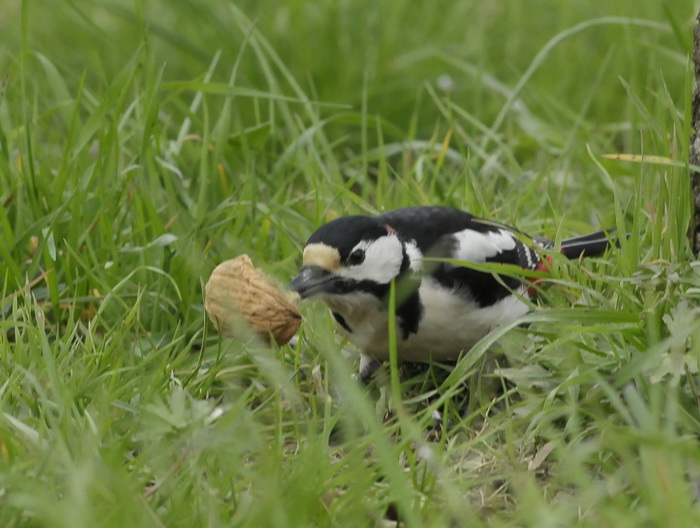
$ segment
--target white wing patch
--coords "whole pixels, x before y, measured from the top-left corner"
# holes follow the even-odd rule
[[[513,250],[516,246],[516,240],[512,234],[507,230],[503,229],[496,231],[491,231],[484,233],[468,229],[453,234],[459,244],[455,253],[455,259],[476,263],[483,263],[488,258],[494,257],[504,251]]]
[[[412,271],[417,272],[421,271],[423,267],[423,260],[422,262],[423,254],[418,248],[415,240],[411,240],[405,244],[405,250],[410,262],[409,266]]]
[[[365,259],[360,265],[343,267],[335,273],[344,277],[359,280],[370,280],[382,284],[388,283],[399,274],[403,258],[402,244],[396,235],[389,234],[371,241],[364,240],[357,244],[351,252],[360,249],[365,252]]]

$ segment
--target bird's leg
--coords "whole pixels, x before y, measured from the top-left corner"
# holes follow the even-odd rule
[[[360,359],[360,363],[357,378],[360,382],[367,385],[373,376],[381,366],[380,362],[366,355],[361,354]]]

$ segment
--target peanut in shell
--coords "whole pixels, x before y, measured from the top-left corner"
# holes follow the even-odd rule
[[[292,292],[285,292],[274,286],[269,278],[261,271],[255,268],[250,258],[246,255],[242,255],[223,262],[214,269],[205,287],[205,310],[218,332],[227,337],[238,339],[249,338],[251,329],[269,344],[283,345],[290,341],[301,325],[301,315],[295,303],[297,298]]]

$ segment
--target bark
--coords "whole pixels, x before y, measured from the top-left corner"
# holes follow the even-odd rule
[[[700,11],[695,19],[698,21],[694,29],[694,35],[693,60],[695,79],[695,87],[692,98],[691,116],[692,122],[691,121],[692,131],[690,141],[690,149],[689,160],[692,165],[700,166],[700,137],[698,133],[700,130]],[[700,173],[691,169],[692,185],[692,191],[694,199],[694,221],[690,229],[690,234],[694,253],[696,256],[700,255]]]

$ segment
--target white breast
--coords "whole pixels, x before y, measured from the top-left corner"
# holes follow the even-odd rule
[[[514,321],[529,311],[528,305],[517,296],[511,295],[488,307],[484,308],[449,289],[443,287],[433,279],[428,277],[423,279],[419,291],[423,309],[423,313],[418,332],[404,340],[399,337],[398,348],[399,359],[406,361],[420,361],[457,359],[462,352],[466,351],[496,327]],[[379,360],[388,360],[388,314],[377,302],[366,302],[370,299],[354,299],[359,304],[351,303],[361,309],[355,309],[349,304],[330,306],[332,310],[338,311],[354,331],[347,336],[362,352]]]

